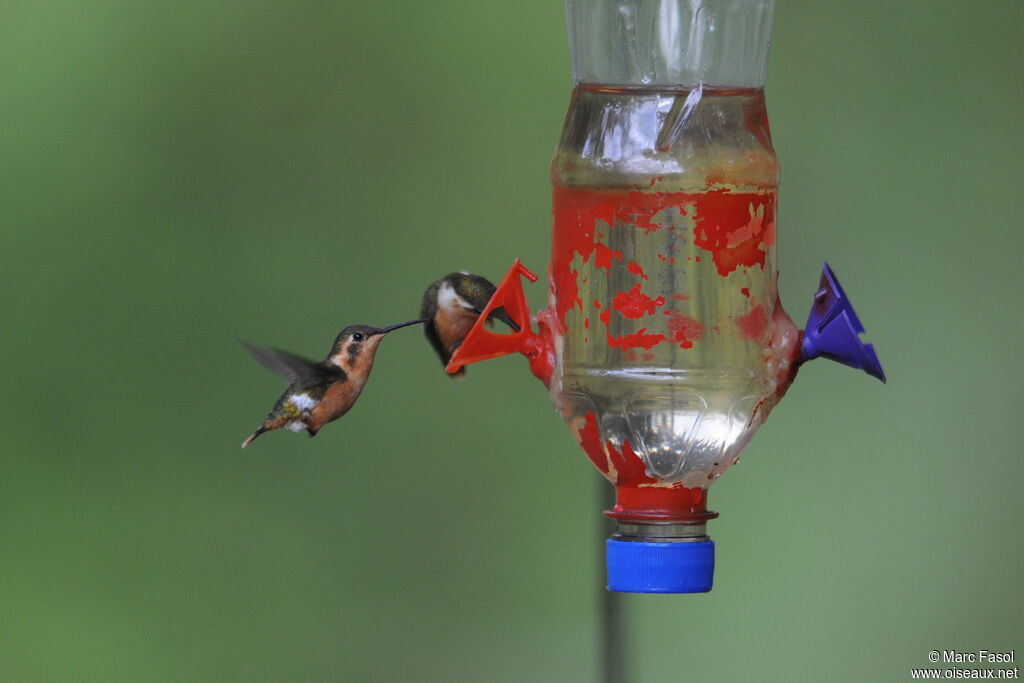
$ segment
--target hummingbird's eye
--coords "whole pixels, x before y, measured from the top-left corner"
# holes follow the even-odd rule
[[[352,338],[353,341],[361,341],[364,339],[364,335],[362,333],[356,332],[357,333],[353,333]]]

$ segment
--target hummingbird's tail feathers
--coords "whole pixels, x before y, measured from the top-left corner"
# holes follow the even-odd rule
[[[442,366],[446,366],[451,356],[446,349],[439,335],[435,322],[428,319],[423,327],[424,334],[430,344],[440,359]]]
[[[447,366],[452,354],[445,351],[439,355],[441,355],[442,363],[446,369],[446,373],[452,380],[463,380],[467,374],[464,366],[455,372],[447,372]],[[462,343],[461,339],[454,344],[453,353]]]
[[[269,431],[265,426],[261,425],[247,438],[241,443],[241,448],[244,449],[253,441],[262,434],[267,431]]]

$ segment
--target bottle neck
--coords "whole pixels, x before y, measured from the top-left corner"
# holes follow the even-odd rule
[[[708,540],[706,522],[719,516],[716,512],[707,510],[707,489],[694,488],[638,487],[616,484],[616,505],[610,510],[604,511],[606,516],[616,521],[616,532],[613,537],[619,540],[663,543],[670,542],[702,542]]]
[[[626,86],[680,88],[708,86],[763,88],[775,0],[566,0],[568,34],[575,82]]]
[[[718,516],[716,512],[707,510],[707,500],[708,492],[706,488],[695,488],[656,486],[638,486],[634,483],[625,483],[620,481],[616,486],[616,505],[610,510],[605,511],[605,516],[616,520],[621,524],[677,524],[686,525],[701,524]]]

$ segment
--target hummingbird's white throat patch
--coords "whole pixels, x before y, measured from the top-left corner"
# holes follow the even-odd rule
[[[475,316],[477,315],[473,306],[460,296],[448,282],[443,282],[438,293],[438,304],[439,308],[452,314]]]

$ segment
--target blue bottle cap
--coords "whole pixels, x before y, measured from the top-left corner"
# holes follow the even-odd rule
[[[800,357],[805,361],[820,357],[828,358],[854,368],[861,369],[885,383],[887,379],[872,345],[863,343],[858,336],[865,331],[849,300],[828,264],[825,262],[816,295],[805,328]]]
[[[714,544],[711,540],[700,542],[647,542],[619,540],[612,537],[606,543],[607,587],[611,591],[638,593],[698,593],[711,591],[714,569]]]

